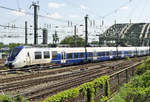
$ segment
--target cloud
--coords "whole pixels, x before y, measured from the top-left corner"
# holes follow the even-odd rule
[[[49,2],[48,5],[49,8],[54,8],[55,9],[60,8],[65,6],[65,4],[61,3]]]
[[[69,15],[70,18],[79,18],[79,16],[74,14]]]
[[[128,8],[128,6],[125,6],[121,7],[121,10],[127,10]]]
[[[80,5],[80,8],[83,10],[88,10],[89,8],[84,5]]]
[[[57,13],[47,15],[47,17],[49,17],[55,19],[62,19],[63,17],[63,16],[56,12]]]
[[[25,12],[24,14],[25,10],[19,10],[17,11],[11,11],[10,15],[11,14],[18,16],[25,16]]]

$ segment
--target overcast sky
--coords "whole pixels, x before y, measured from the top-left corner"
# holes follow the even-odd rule
[[[40,8],[38,13],[46,18],[40,17],[39,18],[39,27],[44,27],[44,24],[52,24],[52,26],[58,26],[65,27],[67,26],[67,22],[68,20],[73,22],[73,26],[75,24],[77,25],[84,24],[84,17],[87,13],[89,16],[89,21],[91,20],[95,20],[96,22],[96,26],[98,26],[101,24],[101,20],[103,19],[105,28],[114,24],[115,19],[117,23],[128,23],[130,19],[134,23],[140,23],[145,22],[149,23],[150,21],[150,7],[149,9],[150,1],[148,0],[39,0],[39,4]],[[10,8],[15,9],[22,12],[12,11],[11,11],[1,8],[0,9],[0,23],[1,25],[16,24],[14,25],[24,27],[24,22],[27,21],[29,25],[33,25],[33,17],[32,15],[28,15],[23,12],[28,12],[33,13],[33,8],[31,7],[30,9],[32,2],[38,2],[35,0],[0,0],[0,6],[2,6]],[[5,35],[6,34],[11,30],[9,29],[5,29],[5,32],[1,27],[0,29],[0,33]],[[14,40],[9,41],[3,37],[0,38],[1,42],[6,42],[4,43],[14,42]],[[12,29],[11,32],[18,34],[19,31],[19,33],[23,33],[24,31],[16,29],[16,30],[12,31]],[[21,42],[25,42],[23,40],[18,38],[19,40],[15,41]],[[62,34],[64,35],[63,37],[68,35],[66,33]],[[56,28],[52,30],[51,31],[51,32],[56,29]],[[2,32],[2,31],[6,33],[2,33]],[[66,29],[68,28],[63,28]]]

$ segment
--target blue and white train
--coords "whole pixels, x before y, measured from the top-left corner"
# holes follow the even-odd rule
[[[114,59],[120,57],[118,58],[123,58],[126,56],[132,57],[137,56],[141,56],[148,55],[149,53],[149,47],[88,47],[87,46],[86,51],[84,47],[79,47],[73,48],[63,47],[49,48],[41,47],[23,46],[16,46],[11,52],[8,58],[5,63],[5,65],[12,68],[16,68],[28,66],[36,65],[53,63],[61,65],[64,65],[77,64],[85,62],[85,60],[90,62],[97,61],[102,61]]]

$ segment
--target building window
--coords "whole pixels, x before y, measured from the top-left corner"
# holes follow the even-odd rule
[[[44,58],[50,58],[50,55],[49,51],[44,51]]]
[[[52,51],[52,58],[57,58],[57,51]]]
[[[41,52],[35,52],[35,59],[41,59],[42,57],[42,56]]]

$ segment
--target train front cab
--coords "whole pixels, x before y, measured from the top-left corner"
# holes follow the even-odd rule
[[[24,47],[22,46],[18,46],[14,48],[13,48],[8,57],[5,63],[5,66],[10,68],[17,67],[17,62],[18,60],[16,58],[20,52]]]

